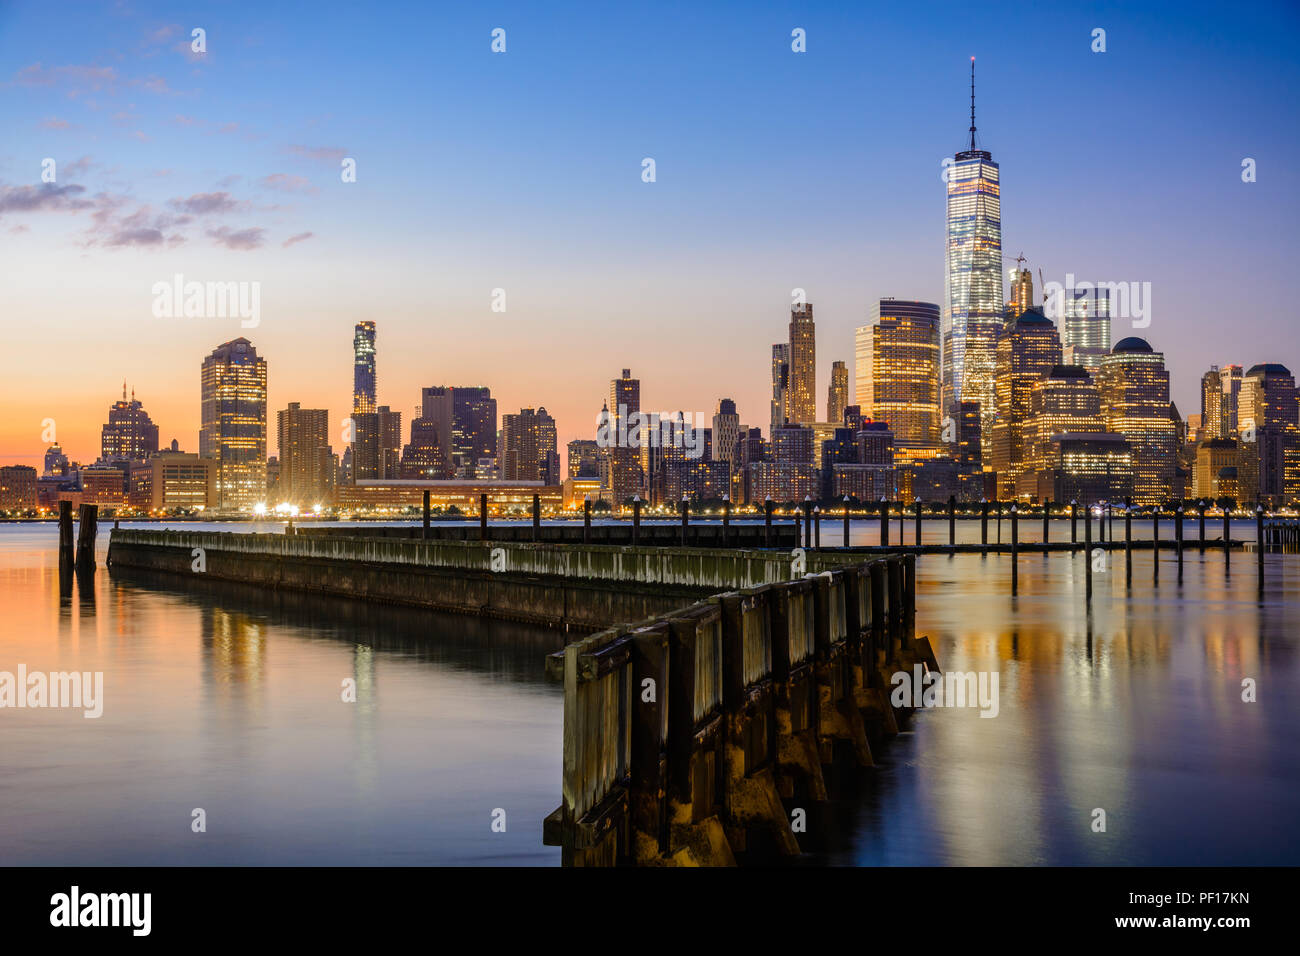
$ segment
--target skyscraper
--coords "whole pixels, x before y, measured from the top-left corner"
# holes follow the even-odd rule
[[[949,408],[957,401],[973,400],[980,402],[985,455],[989,452],[994,411],[994,375],[996,336],[1003,323],[1003,298],[999,168],[988,151],[977,149],[974,104],[974,58],[971,67],[971,119],[969,149],[957,152],[947,171],[947,260],[946,277],[947,307],[943,328],[943,378],[942,407]]]
[[[718,402],[712,419],[711,458],[716,461],[732,462],[735,451],[736,441],[740,433],[740,422],[735,403],[732,399],[722,397]]]
[[[1109,352],[1111,343],[1111,324],[1109,288],[1069,288],[1051,296],[1052,303],[1044,302],[1044,310],[1048,317],[1060,322],[1065,363],[1085,367],[1093,376],[1099,371],[1102,358]]]
[[[497,458],[497,403],[487,386],[456,386],[451,389],[453,397],[453,461],[457,477],[474,478],[477,463],[480,459]]]
[[[1238,365],[1227,365],[1220,369],[1221,395],[1220,405],[1221,417],[1219,424],[1219,438],[1237,438],[1239,434],[1239,398],[1243,380],[1242,366]]]
[[[632,415],[640,413],[640,380],[632,377],[630,370],[625,368],[619,378],[611,380],[608,402],[602,414],[606,417],[607,427],[601,462],[601,494],[616,510],[621,508],[626,500],[644,492],[639,444],[629,445],[628,432]]]
[[[158,429],[132,391],[130,400],[127,399],[127,389],[124,381],[122,399],[110,407],[108,421],[102,428],[101,439],[101,459],[106,462],[117,461],[143,461],[158,451]]]
[[[858,363],[857,402],[866,418],[889,423],[894,449],[908,451],[937,448],[940,440],[939,387],[939,339],[940,313],[938,305],[925,302],[884,298],[879,301],[868,324],[857,329],[856,352],[867,359]]]
[[[1056,366],[1061,365],[1061,345],[1055,325],[1039,308],[1028,308],[1016,318],[1008,321],[997,337],[995,390],[996,412],[993,422],[992,467],[997,474],[998,498],[1005,499],[1015,498],[1017,480],[1029,467],[1025,429],[1030,416],[1030,399],[1035,385]]]
[[[1116,344],[1102,362],[1097,379],[1107,431],[1119,434],[1129,442],[1132,458],[1134,502],[1145,505],[1165,503],[1172,495],[1176,455],[1175,425],[1170,416],[1169,380],[1162,353],[1156,353],[1144,339],[1128,336]]]
[[[204,361],[201,370],[201,427],[199,437],[199,456],[217,461],[217,508],[226,511],[246,510],[263,500],[266,490],[267,430],[267,365],[247,339],[241,337],[218,346]]]
[[[789,330],[789,373],[788,418],[792,423],[807,424],[816,421],[815,403],[816,363],[815,329],[812,303],[805,303],[801,306],[792,306]]]
[[[1202,426],[1208,440],[1227,438],[1223,431],[1223,384],[1219,366],[1213,365],[1201,378],[1201,410]]]
[[[771,373],[772,391],[769,436],[777,429],[785,426],[786,422],[790,420],[789,405],[789,372],[790,348],[788,343],[775,343],[772,347]]]
[[[842,361],[835,361],[832,366],[830,383],[828,389],[826,422],[843,424],[844,412],[849,403],[849,395],[848,376],[846,364]]]
[[[333,494],[333,464],[329,433],[329,412],[325,409],[304,409],[296,401],[278,413],[278,451],[280,466],[280,478],[277,497],[281,501],[307,508],[329,501]]]
[[[375,323],[371,321],[360,321],[355,325],[354,342],[354,381],[353,414],[376,412],[377,406],[376,339]]]
[[[1008,316],[1012,318],[1017,317],[1027,309],[1034,306],[1033,295],[1033,283],[1032,274],[1029,269],[1023,268],[1024,259],[1021,257],[1016,260],[1022,267],[1011,270],[1011,300],[1007,310]]]
[[[1260,502],[1271,508],[1293,503],[1300,494],[1300,397],[1294,377],[1286,367],[1279,364],[1268,363],[1253,366],[1242,376],[1239,407],[1239,497],[1244,502]]]
[[[523,409],[517,414],[503,415],[502,442],[502,478],[508,481],[540,481],[548,485],[558,485],[560,481],[556,424],[544,407]]]

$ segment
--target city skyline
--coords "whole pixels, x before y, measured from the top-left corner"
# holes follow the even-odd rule
[[[500,138],[463,139],[465,157],[452,168],[427,134],[403,148],[394,113],[366,114],[374,84],[365,75],[318,92],[293,74],[320,79],[290,42],[290,21],[239,11],[240,47],[223,46],[235,24],[213,17],[207,61],[177,50],[189,30],[146,4],[139,15],[90,15],[57,44],[49,37],[19,51],[0,44],[0,67],[18,131],[0,162],[0,227],[14,238],[9,310],[17,317],[4,367],[13,409],[0,425],[2,460],[40,467],[44,419],[54,419],[63,450],[84,461],[96,446],[104,398],[127,376],[168,441],[192,448],[200,424],[192,387],[194,363],[217,343],[246,335],[271,365],[268,406],[346,409],[352,356],[338,345],[359,320],[379,322],[390,359],[381,373],[384,401],[409,416],[414,391],[432,381],[491,384],[503,411],[544,405],[556,417],[560,445],[589,436],[610,374],[631,360],[646,383],[644,406],[708,412],[722,395],[736,400],[742,424],[762,426],[770,385],[760,373],[794,287],[816,303],[822,356],[811,395],[820,406],[834,359],[846,360],[873,301],[889,296],[942,303],[941,160],[964,146],[968,56],[979,58],[979,145],[996,155],[1006,189],[1001,217],[1005,251],[1018,250],[1050,280],[1151,281],[1156,297],[1150,330],[1116,317],[1113,340],[1140,334],[1165,354],[1180,409],[1198,409],[1200,375],[1212,364],[1300,366],[1287,326],[1288,223],[1295,215],[1295,131],[1273,121],[1297,72],[1278,41],[1225,22],[1214,43],[1189,33],[1175,57],[1165,21],[1157,44],[1150,14],[1109,13],[1107,53],[1090,51],[1091,21],[1054,11],[1034,18],[1059,58],[1028,66],[1001,24],[929,25],[916,64],[863,64],[856,52],[874,35],[861,12],[814,10],[794,25],[785,14],[761,13],[737,27],[720,14],[697,14],[692,32],[622,14],[604,23],[606,37],[648,31],[630,59],[637,71],[694,53],[702,64],[685,81],[706,92],[721,82],[712,71],[742,56],[750,61],[743,114],[701,138],[702,110],[666,113],[676,82],[651,97],[649,138],[627,118],[592,159],[514,151]],[[541,29],[524,9],[502,14],[513,41],[505,55],[492,58],[487,27],[468,16],[451,21],[447,69],[481,79],[506,128],[534,128],[517,103]],[[239,319],[160,319],[150,313],[151,287],[178,274],[201,281],[262,281],[261,325],[244,330]],[[768,58],[811,150],[771,159],[753,106],[777,93],[750,72]],[[1222,308],[1200,283],[1250,274],[1249,335],[1225,349]],[[260,122],[251,79],[277,81],[269,97],[281,111],[291,97],[308,106],[302,124],[280,131]],[[191,217],[176,244],[134,242],[127,220],[147,209],[138,221]],[[326,16],[310,38],[329,49],[346,31],[378,41],[383,27]],[[862,149],[868,129],[904,119],[910,134],[881,159]],[[532,195],[546,183],[566,202],[579,187],[592,193],[559,219]],[[337,183],[338,150],[358,153],[358,182]],[[629,57],[578,34],[604,69]],[[59,160],[61,195],[39,183],[43,157]],[[440,157],[433,178],[410,172],[398,158]],[[355,243],[376,214],[391,225],[366,246]],[[895,14],[883,28],[920,41],[919,29]],[[475,165],[489,170],[463,198],[451,198]],[[1280,39],[1295,12],[1265,7]],[[808,53],[789,51],[792,25],[808,29]],[[474,123],[469,99],[447,107],[461,126]],[[1259,79],[1243,105],[1236,79],[1245,68]],[[428,88],[413,82],[395,110],[423,101]],[[531,171],[521,192],[501,177],[521,166]],[[1258,181],[1242,182],[1242,158],[1259,161]],[[542,89],[559,95],[578,80],[568,73]],[[1081,142],[1071,134],[1080,116],[1097,117]],[[1053,135],[1052,102],[1073,104]],[[657,159],[657,181],[641,181],[644,156]],[[122,65],[125,50],[144,51],[150,65]],[[34,13],[15,9],[4,14],[17,29]],[[472,213],[498,216],[495,228],[473,225]],[[491,311],[495,289],[505,290],[506,312]],[[617,321],[625,336],[601,335],[601,323]],[[84,231],[102,221],[123,227],[109,234]],[[556,230],[550,247],[538,237],[542,221]],[[614,221],[638,234],[615,243]],[[1061,97],[1085,83],[1093,98]],[[146,348],[110,351],[133,338]],[[78,348],[53,348],[61,333]],[[700,228],[721,216],[725,230]]]

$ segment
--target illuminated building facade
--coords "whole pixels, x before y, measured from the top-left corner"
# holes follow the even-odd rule
[[[997,475],[997,494],[999,499],[1015,498],[1017,481],[1030,467],[1026,429],[1029,420],[1033,387],[1055,367],[1061,365],[1061,345],[1055,325],[1039,308],[1030,308],[1005,324],[997,337],[995,395],[997,404],[993,425],[991,466]]]
[[[1111,324],[1109,288],[1067,288],[1053,296],[1051,312],[1045,307],[1045,314],[1061,323],[1061,334],[1065,363],[1082,366],[1094,375],[1099,371],[1102,358],[1109,353],[1111,342]]]
[[[1227,365],[1220,369],[1221,402],[1221,423],[1219,429],[1219,438],[1237,438],[1239,434],[1239,403],[1243,377],[1242,367],[1238,365]]]
[[[1007,308],[1007,317],[1012,318],[1017,317],[1027,309],[1034,305],[1032,273],[1026,267],[1011,270],[1011,289],[1010,302]]]
[[[194,454],[177,451],[163,451],[150,460],[149,507],[153,510],[187,509],[198,510],[214,506],[217,500],[217,463]]]
[[[376,338],[376,330],[374,321],[361,321],[356,324],[354,334],[354,374],[353,407],[353,414],[374,413],[377,409]]]
[[[868,324],[857,329],[857,353],[870,358],[859,369],[856,398],[864,418],[887,423],[894,437],[895,447],[902,450],[937,449],[940,441],[939,346],[940,310],[934,303],[886,298],[879,301]]]
[[[105,462],[125,462],[142,461],[159,451],[158,428],[132,392],[129,401],[125,382],[121,399],[110,407],[108,421],[101,430],[101,460]]]
[[[480,459],[494,459],[498,457],[497,438],[497,403],[487,386],[456,386],[451,388],[453,409],[452,434],[452,456],[455,473],[457,478],[473,478]]]
[[[596,441],[592,439],[576,439],[570,441],[567,446],[567,477],[575,479],[596,479],[598,484],[599,474],[599,447]]]
[[[731,462],[735,451],[735,445],[740,433],[740,422],[735,403],[732,399],[723,398],[718,401],[712,420],[712,427],[710,457],[716,461]]]
[[[849,403],[849,391],[847,365],[842,361],[835,361],[832,366],[830,383],[828,389],[826,421],[842,425],[845,410]]]
[[[265,497],[268,417],[267,406],[267,365],[247,339],[241,337],[219,346],[204,360],[201,371],[201,425],[199,439],[199,456],[217,461],[217,508],[224,511],[249,510]]]
[[[334,472],[329,430],[329,414],[327,409],[302,409],[299,403],[290,403],[287,408],[277,413],[278,451],[280,471],[276,501],[296,505],[303,509],[311,509],[315,504],[329,503],[333,496]]]
[[[1032,385],[1029,398],[1029,412],[1021,435],[1024,451],[1023,469],[1017,477],[1015,495],[1020,498],[1037,499],[1040,491],[1040,477],[1043,472],[1061,466],[1057,457],[1058,448],[1054,440],[1059,434],[1100,432],[1104,430],[1100,407],[1100,392],[1085,368],[1079,366],[1057,365]]]
[[[791,420],[789,412],[789,374],[790,348],[788,343],[777,343],[772,345],[771,376],[772,391],[769,435],[778,428],[784,427],[787,422]]]
[[[1221,371],[1215,364],[1201,378],[1201,413],[1202,427],[1206,436],[1211,439],[1222,439],[1230,436],[1224,434],[1223,391]]]
[[[787,417],[791,423],[807,424],[816,421],[815,398],[816,358],[815,327],[811,302],[792,308],[789,329],[789,385],[787,403]]]
[[[610,443],[602,448],[601,465],[601,496],[617,511],[622,509],[626,501],[643,493],[642,472],[639,447],[628,447],[622,436],[627,435],[630,425],[629,416],[640,411],[640,380],[632,377],[630,369],[624,368],[621,376],[610,382],[609,401],[602,413]]]
[[[502,441],[503,462],[502,475],[504,481],[538,481],[546,485],[560,485],[556,424],[544,407],[524,408],[517,414],[503,416]]]
[[[1262,502],[1266,507],[1275,508],[1295,502],[1300,493],[1300,401],[1294,378],[1287,367],[1278,364],[1260,364],[1252,367],[1242,377],[1238,411],[1239,449],[1239,493],[1243,502]]]
[[[1122,502],[1134,494],[1134,458],[1128,441],[1121,435],[1110,432],[1068,433],[1054,435],[1048,457],[1050,467],[1039,473],[1038,500],[1059,502],[1076,501],[1085,506],[1101,502]]]
[[[1164,504],[1173,494],[1177,448],[1174,422],[1170,418],[1169,376],[1164,364],[1163,354],[1155,352],[1144,339],[1129,336],[1117,343],[1103,360],[1097,378],[1106,430],[1124,436],[1130,446],[1133,471],[1133,499],[1138,505]]]
[[[999,168],[988,151],[977,149],[974,110],[974,63],[972,59],[970,148],[957,152],[946,172],[947,206],[946,305],[942,334],[942,408],[964,400],[979,401],[983,419],[982,436],[987,459],[992,435],[996,338],[1004,319]]]
[[[34,467],[18,465],[0,467],[0,509],[7,512],[31,510],[37,508],[38,499],[37,490],[37,473]]]
[[[1192,475],[1192,496],[1212,502],[1223,496],[1236,493],[1238,458],[1238,442],[1232,439],[1211,438],[1199,443]],[[1231,480],[1233,492],[1225,491],[1223,487],[1223,473],[1226,468],[1232,470]]]

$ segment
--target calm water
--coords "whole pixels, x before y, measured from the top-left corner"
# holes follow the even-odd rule
[[[88,721],[78,711],[0,709],[0,864],[558,864],[559,851],[541,845],[541,819],[560,802],[561,688],[544,680],[542,657],[560,641],[552,632],[492,622],[230,587],[182,590],[189,581],[109,572],[101,566],[91,589],[60,600],[53,525],[0,525],[0,671],[104,671],[104,716]],[[1179,586],[1173,553],[1163,555],[1159,588],[1151,584],[1151,554],[1134,555],[1132,592],[1125,591],[1122,557],[1094,579],[1092,612],[1085,609],[1081,556],[1022,556],[1019,597],[1009,597],[1009,558],[923,556],[919,565],[918,633],[929,634],[944,669],[1000,673],[1000,715],[982,720],[975,710],[929,710],[879,755],[883,765],[861,779],[861,793],[832,807],[835,846],[812,861],[857,864],[1243,864],[1300,862],[1300,668],[1297,654],[1300,557],[1268,556],[1267,591],[1257,599],[1254,556],[1191,552]],[[1241,703],[1241,678],[1257,679],[1259,703]],[[1090,832],[1091,811],[1107,810],[1107,833]],[[207,833],[191,833],[191,810],[206,810]],[[358,683],[357,704],[339,699],[345,677]],[[946,541],[946,524],[927,523],[924,540]],[[978,540],[978,522],[959,523],[959,540]],[[864,523],[853,538],[873,543],[878,525]],[[490,830],[496,808],[506,810],[506,833]],[[1053,540],[1068,540],[1068,522],[1054,523]],[[835,521],[826,522],[822,541],[838,540]]]

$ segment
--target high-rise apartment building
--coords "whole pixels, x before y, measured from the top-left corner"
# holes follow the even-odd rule
[[[1173,495],[1177,449],[1174,423],[1170,416],[1169,376],[1164,364],[1163,354],[1155,352],[1144,339],[1129,336],[1117,343],[1103,360],[1096,380],[1101,394],[1102,414],[1108,432],[1116,433],[1128,441],[1132,458],[1134,502],[1144,505],[1163,504]]]
[[[1028,308],[1016,318],[1008,321],[997,337],[995,392],[996,403],[991,464],[997,475],[998,498],[1003,499],[1015,498],[1018,478],[1031,467],[1025,428],[1030,418],[1032,392],[1036,384],[1055,367],[1062,364],[1060,339],[1054,323],[1038,308]]]
[[[1027,309],[1034,306],[1033,285],[1032,273],[1029,269],[1023,268],[1023,257],[1017,260],[1022,266],[1011,271],[1011,295],[1007,310],[1008,319],[1017,317]]]
[[[791,418],[789,408],[790,366],[790,343],[775,343],[772,347],[771,372],[772,391],[769,435],[778,428],[782,428]]]
[[[846,364],[842,361],[836,361],[832,363],[831,378],[828,390],[826,422],[843,423],[845,409],[849,404],[849,393],[848,374]]]
[[[1021,443],[1024,450],[1023,467],[1016,479],[1015,497],[1042,501],[1061,466],[1058,437],[1068,433],[1078,435],[1105,431],[1101,416],[1100,392],[1086,369],[1080,366],[1056,365],[1030,386],[1029,411],[1021,433]]]
[[[630,417],[640,413],[640,380],[632,377],[630,370],[625,368],[619,378],[611,380],[608,402],[603,410],[600,432],[606,435],[601,460],[601,497],[619,511],[628,499],[645,493],[639,444],[632,441],[629,435]]]
[[[1243,374],[1241,365],[1226,365],[1220,369],[1221,397],[1220,401],[1221,419],[1219,423],[1219,438],[1237,438],[1239,434],[1239,398],[1243,380]]]
[[[888,423],[895,449],[902,451],[936,449],[940,441],[940,309],[933,303],[886,298],[879,301],[868,324],[857,329],[857,353],[870,358],[859,364],[856,398],[864,418]]]
[[[716,461],[731,462],[734,454],[736,441],[740,433],[740,422],[734,401],[729,398],[723,398],[718,400],[712,420],[711,458]]]
[[[309,510],[316,504],[327,503],[333,498],[334,473],[329,431],[329,414],[327,409],[303,409],[297,402],[278,412],[278,452],[280,471],[277,499]]]
[[[992,438],[992,420],[995,413],[994,388],[996,338],[1004,320],[999,168],[988,151],[977,149],[974,107],[974,62],[972,58],[970,148],[957,152],[946,172],[947,204],[946,303],[942,340],[942,407],[951,407],[955,402],[971,400],[980,402],[985,457]]]
[[[361,321],[356,324],[354,335],[354,369],[353,414],[376,412],[377,406],[376,342],[376,330],[374,321]]]
[[[1218,439],[1227,437],[1223,432],[1224,415],[1223,410],[1223,389],[1222,378],[1219,366],[1214,365],[1201,377],[1201,420],[1204,433],[1208,439]]]
[[[806,303],[792,307],[789,328],[789,369],[788,420],[793,423],[806,424],[816,421],[816,356],[815,329],[812,303]]]
[[[217,461],[216,508],[225,511],[248,510],[264,499],[266,488],[267,435],[267,362],[259,356],[249,340],[241,337],[218,346],[204,361],[201,370],[201,425],[199,437],[199,457]]]
[[[451,389],[453,397],[453,422],[452,426],[453,464],[458,478],[474,478],[477,464],[481,459],[497,459],[497,402],[491,395],[490,388],[485,386],[456,386]]]
[[[570,441],[567,446],[567,477],[572,478],[599,478],[599,445],[594,439],[576,439]]]
[[[503,415],[502,442],[502,478],[507,481],[540,481],[548,485],[560,485],[559,462],[555,421],[543,406],[535,409],[524,408],[517,414]]]

